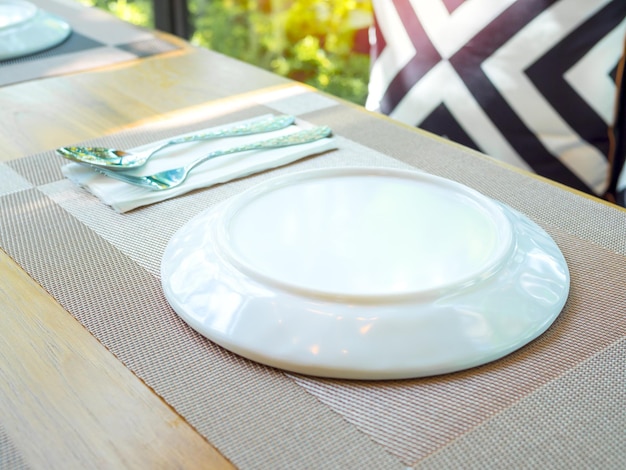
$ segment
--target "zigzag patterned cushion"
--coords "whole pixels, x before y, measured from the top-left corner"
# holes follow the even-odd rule
[[[626,0],[374,0],[376,41],[372,45],[372,66],[367,107],[479,150],[489,155],[584,191],[601,195],[607,190],[612,126],[615,119],[618,65],[623,53],[626,34]]]

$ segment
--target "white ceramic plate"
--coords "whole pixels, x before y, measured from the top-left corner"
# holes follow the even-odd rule
[[[21,0],[0,0],[0,61],[25,56],[51,48],[61,43],[69,36],[71,29],[67,23],[56,16],[39,9],[32,3]]]
[[[32,3],[21,0],[0,0],[0,31],[23,23],[31,19],[36,15],[38,8]]]
[[[384,379],[426,376],[462,370],[498,359],[525,345],[546,330],[560,313],[570,291],[567,264],[553,240],[538,226],[524,216],[458,183],[419,172],[373,168],[337,168],[302,172],[270,180],[196,216],[173,236],[162,259],[162,284],[169,303],[188,324],[214,342],[249,359],[294,372],[320,376],[359,379]]]

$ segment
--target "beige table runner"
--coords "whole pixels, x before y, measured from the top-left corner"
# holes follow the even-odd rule
[[[74,0],[28,0],[40,8],[65,20],[72,27],[72,34],[62,43],[49,49],[28,56],[0,61],[0,86],[74,72],[83,71],[123,62],[141,57],[145,57],[177,49],[176,45],[155,36],[153,32],[122,21],[96,8],[88,8]]]
[[[280,103],[264,99],[229,114],[207,112],[200,121],[181,126],[150,126],[100,139],[93,144],[129,147],[170,135],[277,111],[291,112],[314,124],[330,124],[338,136],[339,150],[282,168],[197,192],[125,214],[117,213],[61,177],[63,160],[50,151],[0,165],[0,180],[13,182],[0,187],[0,246],[119,358],[240,468],[442,468],[573,467],[618,468],[626,466],[626,367],[626,289],[626,212],[576,195],[473,155],[458,147],[428,138],[350,107],[343,107],[312,92]],[[563,312],[552,327],[533,343],[501,360],[468,371],[431,378],[398,381],[366,382],[321,379],[285,373],[241,358],[209,342],[183,323],[164,300],[158,275],[161,255],[172,234],[200,211],[268,178],[304,169],[347,165],[368,165],[406,168],[415,167],[463,182],[526,213],[553,236],[566,257],[572,274],[571,295]]]

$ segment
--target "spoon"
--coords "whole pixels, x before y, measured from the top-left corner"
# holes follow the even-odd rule
[[[96,171],[115,179],[156,191],[175,188],[183,183],[193,168],[214,158],[224,155],[240,152],[255,150],[284,147],[308,143],[330,136],[332,132],[328,126],[321,126],[304,130],[287,135],[239,146],[214,151],[182,167],[167,170],[150,175],[137,176],[118,171],[112,171],[103,167],[91,167]]]
[[[215,131],[175,138],[143,151],[133,153],[121,150],[98,147],[64,147],[56,150],[58,154],[72,161],[115,170],[123,170],[141,167],[156,153],[166,147],[178,144],[211,139],[249,135],[279,130],[292,124],[296,119],[292,116],[283,115],[276,117],[271,117]]]

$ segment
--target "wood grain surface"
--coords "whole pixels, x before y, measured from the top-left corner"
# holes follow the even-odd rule
[[[4,252],[0,252],[0,303],[2,310],[0,317],[0,411],[5,429],[26,460],[36,468],[48,467],[52,463],[55,468],[87,468],[98,462],[112,468],[229,468],[230,464],[205,440],[110,353],[81,325],[11,260]]]
[[[108,351],[5,253],[0,250],[0,413],[3,429],[24,460],[34,468],[232,468],[231,464],[181,417]],[[199,85],[192,85],[198,76],[188,71],[205,67],[196,63],[199,52],[189,45],[179,51],[94,71],[28,82],[0,88],[0,161],[6,161],[135,126],[147,120],[158,120],[163,114],[216,97]]]

